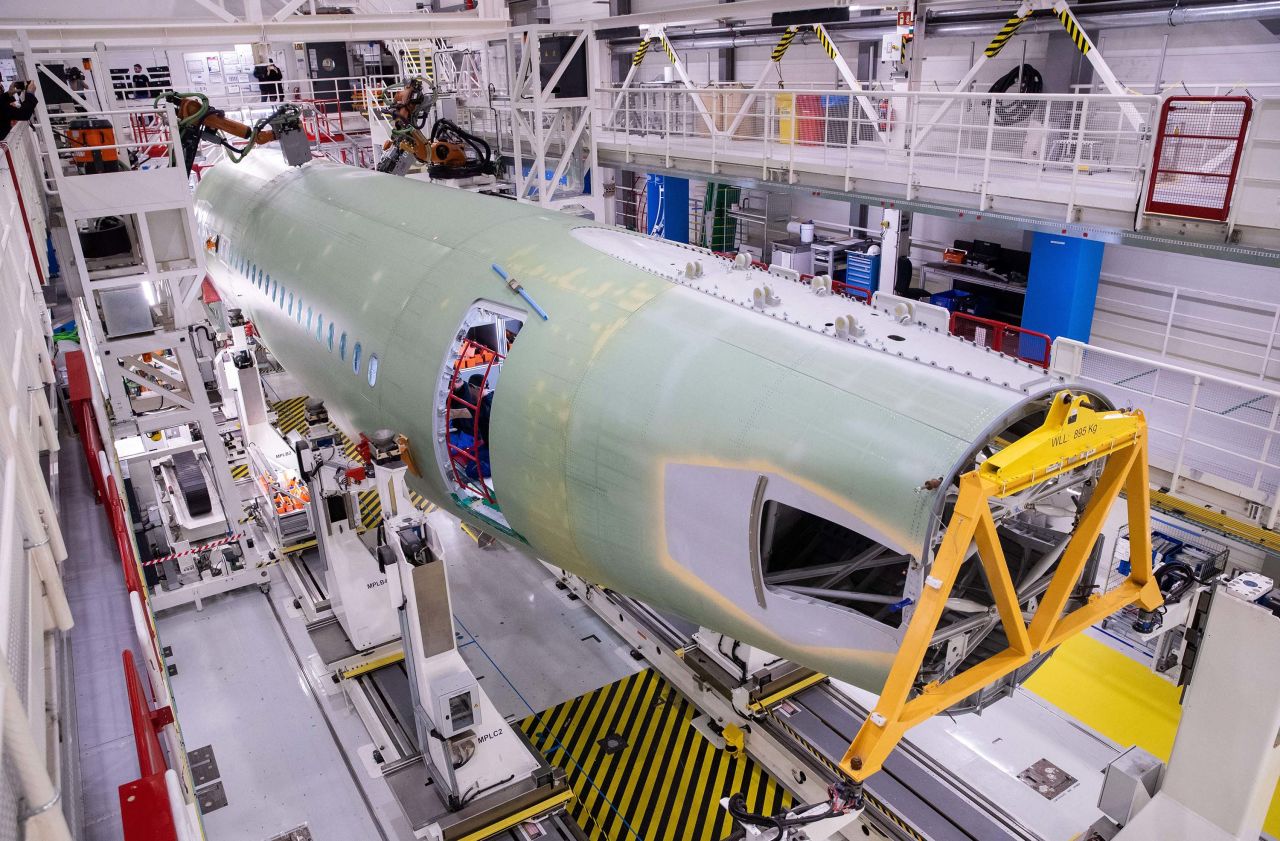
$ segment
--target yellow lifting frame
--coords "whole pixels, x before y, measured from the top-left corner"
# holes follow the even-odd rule
[[[1090,407],[1088,396],[1064,391],[1056,395],[1041,427],[999,451],[976,469],[960,477],[957,502],[875,709],[863,724],[840,764],[842,771],[858,783],[877,771],[907,730],[1005,676],[1107,616],[1133,603],[1152,611],[1163,602],[1152,576],[1151,537],[1146,421],[1141,411],[1099,411]],[[1108,462],[1029,624],[1025,620],[998,536],[989,500],[1011,496],[1053,477],[1105,457]],[[909,697],[955,581],[974,544],[1009,644],[1007,649],[942,682],[929,683],[914,699]],[[1123,489],[1126,495],[1132,570],[1125,582],[1063,616],[1111,507]]]

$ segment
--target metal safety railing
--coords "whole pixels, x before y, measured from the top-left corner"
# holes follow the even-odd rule
[[[1117,404],[1143,409],[1148,421],[1151,464],[1172,474],[1168,487],[1178,494],[1180,479],[1189,479],[1214,486],[1269,509],[1261,519],[1268,528],[1275,527],[1280,508],[1280,391],[1245,383],[1163,361],[1107,349],[1060,337],[1054,342],[1050,371],[1098,388]]]
[[[15,255],[22,254],[24,262],[29,261],[40,284],[47,284],[49,275],[47,240],[47,211],[39,164],[39,152],[30,124],[20,123],[13,127],[5,141],[0,142],[0,186],[0,228],[4,233],[4,250]]]
[[[1228,218],[1253,107],[1251,97],[1207,97],[1175,96],[1165,99],[1161,109],[1145,206],[1145,212],[1222,222]]]
[[[58,407],[51,326],[43,292],[48,278],[38,156],[30,145],[29,127],[19,124],[0,147],[0,299],[0,329],[5,348],[0,358],[0,528],[0,726],[0,839],[24,838],[69,841],[78,827],[77,781],[73,707],[66,702],[72,693],[67,635],[75,619],[63,585],[62,566],[69,554],[62,527],[58,488]]]
[[[46,159],[44,189],[45,194],[60,194],[68,179],[84,176],[127,171],[171,171],[183,167],[176,116],[168,109],[118,109],[103,111],[53,112],[39,126],[40,152]]]
[[[1045,369],[1049,366],[1053,339],[1046,334],[996,320],[981,317],[962,312],[952,312],[950,322],[950,332],[977,344],[1039,366]]]
[[[66,354],[69,402],[72,419],[81,443],[98,503],[102,505],[114,540],[128,596],[137,644],[151,699],[143,689],[133,652],[121,652],[139,762],[139,779],[124,785],[142,811],[121,811],[126,841],[143,838],[164,841],[197,841],[204,837],[195,805],[184,745],[172,712],[172,697],[148,600],[148,594],[128,513],[122,496],[120,472],[103,441],[102,427],[90,370],[82,350]]]
[[[750,89],[731,86],[691,88],[666,84],[597,90],[600,148],[614,148],[626,155],[657,154],[669,160],[694,157],[712,164],[753,162],[766,175],[779,170],[793,183],[816,171],[841,176],[848,182],[871,180],[905,183],[910,197],[924,188],[976,194],[978,208],[987,208],[1000,198],[1051,200],[1067,205],[1070,219],[1077,204],[1135,208],[1143,186],[1150,131],[1161,99],[1155,96],[957,93],[879,91]]]
[[[1100,279],[1091,333],[1092,343],[1142,356],[1210,370],[1228,378],[1253,379],[1265,387],[1280,388],[1280,304],[1127,276],[1104,273]]]

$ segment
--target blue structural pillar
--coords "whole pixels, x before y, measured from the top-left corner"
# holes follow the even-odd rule
[[[687,179],[653,174],[648,174],[647,179],[646,220],[648,233],[663,237],[674,242],[689,243],[689,184]]]
[[[1063,336],[1080,341],[1089,341],[1104,248],[1103,243],[1075,237],[1036,232],[1033,239],[1029,274],[1021,327],[1048,334],[1053,339]]]

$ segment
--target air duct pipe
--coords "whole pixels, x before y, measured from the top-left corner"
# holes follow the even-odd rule
[[[1088,6],[1081,6],[1077,17],[1086,27],[1097,26],[1108,28],[1119,28],[1145,26],[1176,26],[1199,23],[1239,20],[1263,20],[1280,18],[1280,1],[1266,0],[1264,2],[1219,4],[1199,6],[1174,6],[1145,10],[1122,10],[1098,13]],[[991,20],[979,22],[962,21],[963,13],[940,13],[926,17],[926,34],[987,36],[991,34]],[[1034,18],[1023,25],[1019,32],[1056,31],[1061,29],[1060,21],[1047,16]]]
[[[1177,26],[1197,23],[1238,20],[1266,20],[1280,18],[1280,0],[1265,0],[1261,2],[1171,6],[1163,3],[1157,4],[1126,2],[1108,4],[1106,9],[1084,5],[1076,17],[1086,26],[1104,26],[1108,28],[1147,26]],[[758,27],[743,29],[720,27],[682,32],[667,31],[667,36],[674,46],[684,49],[723,49],[756,46],[775,46],[784,27]],[[927,15],[924,24],[925,35],[975,36],[982,37],[990,36],[1006,16],[963,12],[940,12]],[[847,23],[827,24],[826,28],[835,42],[879,41],[884,35],[896,32],[894,19],[878,16],[853,20]],[[1058,31],[1062,26],[1055,18],[1046,16],[1034,18],[1023,25],[1021,32]],[[615,53],[631,53],[639,42],[635,37],[611,42],[610,50]],[[797,39],[802,43],[816,43],[816,38],[811,31],[802,30]]]

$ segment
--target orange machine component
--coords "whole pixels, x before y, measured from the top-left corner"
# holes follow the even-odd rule
[[[100,119],[83,119],[71,121],[65,135],[74,149],[85,149],[73,153],[72,158],[76,163],[82,165],[107,162],[117,162],[119,157],[117,149],[94,149],[89,147],[111,146],[116,143],[113,127],[109,121]]]
[[[468,163],[465,152],[460,144],[441,141],[433,141],[430,147],[431,163],[459,167],[464,166]]]
[[[245,124],[228,118],[220,111],[211,110],[203,120],[203,127],[212,131],[219,131],[247,141],[252,133],[252,129]],[[183,99],[177,110],[177,114],[180,119],[185,119],[196,115],[200,110],[202,106],[201,102],[194,98]],[[254,134],[255,142],[260,144],[272,142],[275,138],[274,132],[269,129],[265,129]]]
[[[468,342],[454,366],[456,371],[487,365],[497,358],[496,352],[487,347],[476,342]]]

